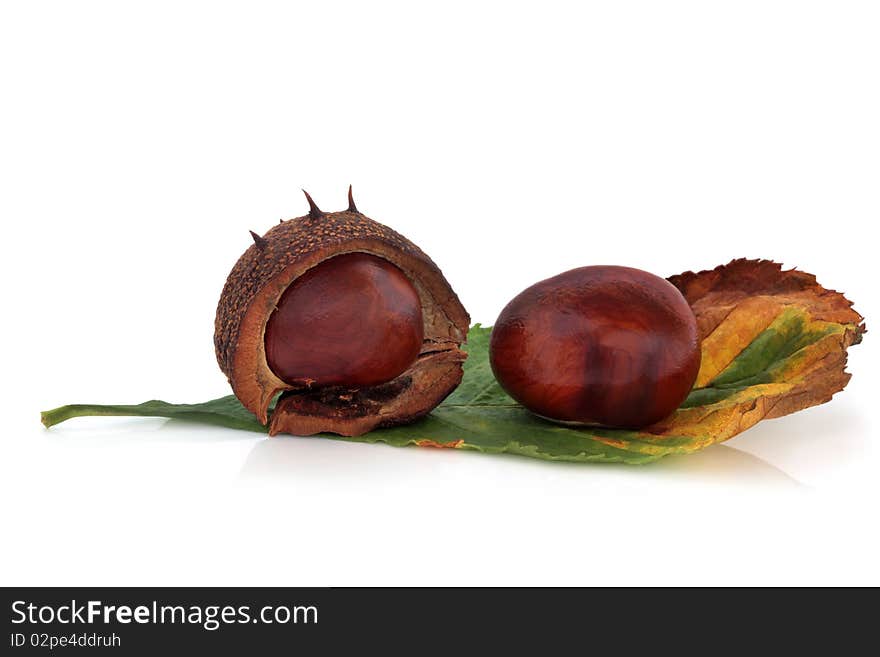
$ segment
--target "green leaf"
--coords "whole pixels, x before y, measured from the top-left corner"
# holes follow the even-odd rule
[[[830,399],[850,378],[844,370],[847,347],[860,341],[865,326],[843,295],[820,287],[812,276],[794,270],[784,273],[776,262],[740,260],[708,272],[688,273],[670,279],[687,296],[702,331],[702,363],[695,387],[680,409],[668,418],[641,431],[570,427],[553,424],[528,413],[503,391],[492,376],[488,355],[490,329],[476,324],[469,332],[462,384],[428,416],[410,425],[376,430],[355,439],[329,435],[315,437],[346,441],[463,449],[495,454],[507,453],[555,461],[644,463],[672,454],[690,453],[727,439],[767,417],[777,417]],[[49,427],[74,417],[106,415],[159,416],[266,433],[266,429],[232,395],[200,404],[171,404],[155,400],[131,406],[74,405],[43,412],[41,421]]]
[[[198,404],[173,404],[159,400],[153,400],[135,405],[98,405],[78,404],[64,406],[41,413],[41,422],[48,428],[75,417],[98,416],[126,416],[159,417],[184,420],[224,427],[266,433],[267,429],[259,423],[253,414],[243,407],[235,396],[231,395]]]
[[[390,445],[465,448],[487,453],[511,453],[551,460],[643,463],[676,451],[678,445],[672,440],[668,445],[639,452],[599,442],[586,432],[553,424],[535,417],[513,401],[497,384],[489,366],[488,351],[490,329],[476,325],[471,329],[465,350],[469,352],[462,384],[429,416],[411,425],[375,430],[363,436],[350,438],[326,434],[319,438],[372,443],[383,442]],[[162,417],[266,433],[266,429],[233,395],[197,404],[175,404],[154,400],[136,405],[68,405],[42,413],[42,422],[47,428],[74,417],[93,416],[131,416]],[[637,435],[631,432],[612,431],[608,433],[638,441]]]

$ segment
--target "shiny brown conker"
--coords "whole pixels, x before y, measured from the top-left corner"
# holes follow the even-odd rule
[[[685,298],[670,282],[642,270],[618,266],[591,266],[570,270],[529,287],[509,302],[500,315],[490,337],[490,363],[499,384],[517,401],[537,415],[559,422],[637,429],[655,423],[672,413],[684,400],[694,384],[700,365],[700,346],[695,317]]]
[[[405,371],[418,358],[423,342],[423,318],[420,298],[414,286],[399,268],[382,258],[370,254],[354,252],[336,256],[319,263],[294,281],[283,293],[266,325],[265,344],[268,365],[277,376],[289,384],[311,386],[372,386],[390,381]]]

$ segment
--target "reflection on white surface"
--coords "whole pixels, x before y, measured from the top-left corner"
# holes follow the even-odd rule
[[[259,439],[263,434],[214,426],[193,421],[155,417],[91,417],[75,418],[44,431],[43,435],[48,441],[71,446],[92,446],[110,442],[138,444],[143,443],[211,443]]]
[[[806,409],[780,418],[762,421],[727,444],[773,463],[780,464],[800,480],[808,482],[811,487],[824,488],[831,485],[850,485],[859,481],[858,472],[867,472],[868,464],[872,461],[871,450],[876,449],[870,437],[873,433],[868,412],[846,391],[835,396],[832,402]]]
[[[216,585],[218,572],[237,584],[433,583],[540,584],[614,583],[622,575],[607,563],[649,564],[632,571],[633,582],[696,585],[721,579],[729,583],[876,582],[877,535],[870,504],[876,499],[874,441],[869,412],[845,394],[833,403],[759,425],[723,445],[643,466],[555,463],[515,456],[361,443],[321,438],[275,437],[178,421],[138,418],[81,418],[45,431],[32,413],[6,435],[7,452],[0,484],[8,501],[7,525],[23,529],[28,539],[6,542],[6,581],[74,584],[85,572],[111,584],[122,572],[142,583],[177,581]],[[58,526],[76,530],[62,554],[57,551]],[[829,554],[846,554],[825,572],[814,568]],[[140,560],[137,572],[131,573],[132,554]]]
[[[851,470],[866,461],[866,417],[843,396],[838,401],[779,419],[762,422],[729,442],[689,455],[667,457],[645,466],[557,463],[506,455],[488,455],[467,451],[403,448],[319,438],[278,437],[270,439],[258,433],[231,430],[187,421],[156,418],[78,418],[41,434],[48,444],[77,452],[95,449],[140,450],[150,445],[207,450],[202,456],[206,461],[220,457],[211,444],[236,444],[248,451],[240,472],[241,480],[309,481],[345,479],[349,485],[428,479],[440,484],[451,479],[470,485],[465,479],[470,476],[513,486],[516,481],[570,483],[580,489],[587,478],[592,486],[601,484],[607,489],[703,483],[733,486],[754,485],[796,488],[804,481],[810,488],[844,483]]]
[[[670,456],[648,466],[658,471],[667,473],[671,476],[690,477],[694,479],[704,479],[709,478],[722,480],[726,483],[734,483],[734,480],[743,483],[763,483],[786,486],[803,486],[798,480],[771,463],[749,453],[724,444],[718,444],[690,455]]]
[[[252,484],[258,481],[322,485],[334,482],[334,490],[387,490],[403,485],[425,490],[455,485],[479,496],[496,488],[511,491],[519,488],[562,495],[564,490],[582,492],[587,488],[606,494],[636,490],[640,493],[705,484],[716,488],[774,487],[795,490],[804,485],[817,489],[846,484],[853,470],[863,466],[867,459],[866,416],[844,395],[837,401],[783,418],[762,422],[729,442],[689,455],[671,456],[643,466],[549,462],[508,455],[487,455],[469,451],[395,447],[320,438],[275,437],[178,420],[154,418],[78,418],[41,434],[46,443],[66,452],[70,461],[85,459],[96,449],[107,455],[112,449],[115,471],[133,476],[143,463],[154,460],[172,467],[180,459],[184,450],[205,464],[211,462],[240,472],[238,480]]]
[[[519,487],[559,494],[566,488],[581,492],[588,486],[606,493],[639,489],[639,493],[705,484],[716,489],[772,486],[796,490],[800,486],[819,491],[870,488],[873,479],[876,448],[871,416],[855,394],[858,382],[830,402],[781,418],[761,422],[730,441],[690,455],[672,456],[644,466],[556,463],[508,455],[489,455],[468,451],[401,448],[321,438],[273,437],[180,420],[156,418],[96,417],[77,418],[48,430],[41,428],[34,412],[22,427],[37,433],[36,442],[15,442],[16,449],[26,451],[44,469],[56,464],[81,472],[111,472],[120,477],[135,478],[146,468],[162,473],[168,486],[168,471],[179,468],[189,483],[201,478],[221,480],[232,472],[235,480],[253,483],[261,479],[284,483],[314,484],[316,491],[325,491],[323,484],[334,481],[333,490],[365,490],[372,486],[386,490],[402,484],[426,489],[454,485],[480,495],[496,486],[512,491]]]
[[[559,479],[585,478],[606,480],[610,477],[651,481],[733,484],[760,484],[796,488],[802,486],[798,481],[777,467],[749,453],[724,445],[716,445],[691,455],[666,457],[657,462],[642,466],[551,462],[510,455],[488,455],[466,450],[444,450],[412,447],[402,448],[376,444],[363,444],[315,438],[276,437],[260,440],[249,453],[241,472],[242,480],[267,479],[301,481],[319,477],[384,481],[386,477],[406,478],[408,469],[424,473],[426,467],[434,471],[460,467],[463,475],[488,466],[494,476],[505,469],[513,476]]]
[[[874,446],[869,416],[852,394],[837,395],[832,403],[816,406],[781,418],[763,421],[729,441],[689,455],[671,456],[643,466],[549,462],[508,455],[488,455],[467,451],[402,448],[311,438],[280,437],[260,440],[249,453],[241,473],[244,480],[263,478],[303,480],[318,476],[344,476],[358,479],[419,477],[443,471],[446,477],[463,483],[470,477],[494,480],[513,487],[517,481],[550,482],[555,486],[565,483],[582,489],[585,480],[610,490],[703,484],[742,488],[747,486],[823,490],[834,488],[845,489],[865,480],[859,475],[870,467]]]

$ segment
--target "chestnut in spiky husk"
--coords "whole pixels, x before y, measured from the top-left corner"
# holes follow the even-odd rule
[[[674,286],[662,278],[637,269],[617,266],[593,266],[575,269],[540,282],[520,293],[504,308],[493,329],[490,342],[490,364],[499,383],[517,402],[546,419],[567,423],[624,428],[643,428],[671,414],[689,394],[698,373],[701,358],[696,319],[686,300]]]
[[[460,348],[469,328],[469,316],[435,263],[409,240],[358,212],[349,187],[349,207],[341,212],[323,213],[307,193],[309,214],[278,224],[262,236],[251,233],[254,241],[232,269],[218,303],[214,339],[218,362],[239,400],[265,424],[269,421],[269,406],[280,392],[269,426],[271,435],[283,432],[301,435],[330,432],[348,436],[362,435],[373,428],[408,423],[430,412],[461,382],[464,353]]]

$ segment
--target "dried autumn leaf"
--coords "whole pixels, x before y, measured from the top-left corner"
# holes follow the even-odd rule
[[[415,424],[374,431],[358,438],[327,437],[343,440],[475,450],[490,453],[511,453],[550,460],[643,463],[670,454],[693,452],[741,433],[763,418],[774,418],[826,401],[845,386],[851,376],[845,372],[847,347],[860,341],[865,329],[862,318],[842,294],[820,287],[814,276],[795,270],[783,271],[779,264],[761,260],[737,260],[713,270],[696,273],[688,272],[668,279],[684,293],[695,312],[702,340],[702,365],[695,387],[680,409],[668,418],[644,430],[580,429],[551,424],[530,414],[507,395],[493,378],[488,360],[489,329],[476,325],[469,332],[463,383],[435,411]],[[156,401],[134,406],[66,406],[42,414],[46,427],[81,415],[145,415],[178,418],[231,427],[266,431],[230,396],[202,404],[178,405]]]

